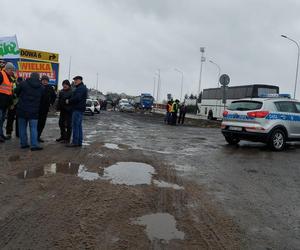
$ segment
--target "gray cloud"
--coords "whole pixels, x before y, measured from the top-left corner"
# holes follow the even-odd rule
[[[156,70],[160,67],[162,80],[161,97],[170,92],[179,98],[180,90],[180,75],[174,71],[175,66],[182,69],[185,75],[184,93],[197,92],[198,86],[200,59],[199,46],[206,46],[206,57],[215,61],[221,66],[222,72],[231,75],[232,85],[255,83],[279,84],[283,92],[292,92],[294,84],[297,46],[279,36],[284,33],[300,41],[299,1],[293,0],[282,1],[253,0],[203,1],[197,0],[143,0],[118,0],[61,1],[57,0],[45,1],[32,0],[20,2],[14,7],[14,16],[9,12],[2,12],[2,26],[1,31],[2,35],[18,34],[20,47],[52,51],[60,53],[60,81],[67,77],[69,57],[72,56],[72,75],[82,74],[88,86],[94,86],[96,79],[96,72],[100,73],[100,84],[103,91],[115,91],[136,94],[153,91],[153,77]],[[202,84],[203,88],[217,86],[217,68],[207,61],[204,66]],[[11,2],[7,1],[2,4],[3,9],[10,9]]]

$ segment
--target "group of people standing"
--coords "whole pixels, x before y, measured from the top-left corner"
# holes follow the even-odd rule
[[[180,102],[177,98],[175,101],[171,100],[168,101],[166,108],[167,110],[165,119],[165,123],[169,125],[174,125],[179,124],[183,125],[184,123],[185,117],[187,110],[185,103],[180,104]],[[179,112],[179,118],[178,115],[178,110]]]
[[[0,73],[0,143],[4,143],[7,140],[11,139],[12,135],[14,120],[16,129],[16,137],[20,137],[20,144],[21,148],[31,148],[32,151],[42,150],[40,143],[44,142],[41,136],[45,126],[50,106],[55,104],[57,96],[54,87],[49,84],[49,77],[44,75],[40,78],[39,73],[31,73],[29,78],[24,80],[20,77],[16,79],[14,74],[15,68],[13,64],[8,61]],[[74,89],[68,79],[62,82],[63,89],[58,93],[57,110],[60,110],[59,124],[61,135],[56,141],[66,143],[68,147],[78,147],[82,146],[83,137],[82,126],[82,118],[85,111],[87,95],[87,88],[83,83],[83,79],[80,75],[73,78],[74,82]],[[27,130],[28,124],[30,129],[30,146],[28,142]],[[6,135],[4,135],[3,126],[7,116],[6,129]]]

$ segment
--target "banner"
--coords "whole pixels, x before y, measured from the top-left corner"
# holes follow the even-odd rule
[[[0,37],[0,59],[8,59],[19,58],[20,56],[20,51],[18,46],[17,37],[15,36],[12,36],[8,37]]]
[[[10,62],[13,63],[16,68],[16,72],[15,72],[17,77],[21,77],[25,79],[29,78],[32,72],[36,72],[40,74],[40,77],[44,76],[42,75],[46,75],[50,78],[49,84],[53,85],[57,85],[58,84],[59,64],[57,63],[40,61],[25,59],[20,58],[18,59],[5,59],[6,62]]]
[[[42,51],[25,49],[24,48],[20,48],[20,57],[22,58],[35,60],[44,61],[56,62],[57,64],[59,61],[59,54],[55,53]]]

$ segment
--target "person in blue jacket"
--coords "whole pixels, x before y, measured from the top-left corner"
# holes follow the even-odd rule
[[[39,73],[31,73],[30,78],[24,81],[17,86],[15,92],[19,99],[17,106],[17,113],[19,125],[19,132],[21,148],[28,148],[30,147],[28,143],[27,134],[27,127],[29,122],[30,132],[31,150],[34,151],[44,149],[38,145],[38,134],[37,127],[39,115],[40,103],[41,98],[44,90],[44,86],[40,84]]]
[[[87,89],[83,82],[83,78],[81,76],[77,76],[73,78],[75,87],[75,91],[73,93],[71,98],[70,99],[66,99],[66,104],[70,104],[72,107],[72,143],[67,145],[67,147],[80,147],[82,146],[83,136],[82,121],[84,112],[85,112],[87,95],[88,95]]]

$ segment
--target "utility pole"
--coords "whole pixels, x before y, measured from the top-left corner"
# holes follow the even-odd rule
[[[200,95],[201,89],[202,74],[203,62],[205,62],[205,56],[204,58],[205,49],[204,47],[200,47],[201,56],[200,69],[199,81],[198,92],[198,96]]]
[[[154,82],[153,85],[153,98],[155,95],[155,91],[156,81],[156,77],[153,77]]]
[[[71,75],[70,77],[71,73],[71,69],[72,57],[70,56],[69,64],[68,77],[69,82],[71,77]]]
[[[158,69],[158,75],[157,73],[158,77],[157,90],[157,98],[156,99],[158,103],[159,100],[159,94],[161,81],[160,74],[160,69]]]
[[[198,100],[200,96],[201,90],[201,86],[202,74],[203,62],[205,62],[205,56],[204,58],[205,49],[204,47],[200,47],[201,56],[200,67],[199,83],[198,90],[198,95],[196,100],[196,104],[197,110],[198,112]]]
[[[99,73],[97,71],[97,76],[96,89],[98,92],[98,85],[99,77]]]

